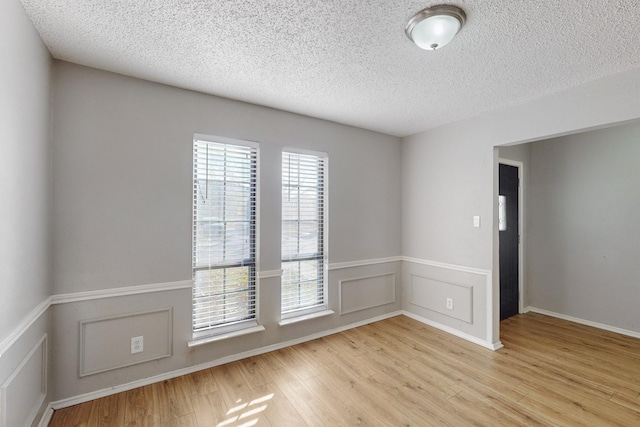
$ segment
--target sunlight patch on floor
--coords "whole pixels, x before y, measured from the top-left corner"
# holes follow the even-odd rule
[[[264,396],[254,399],[249,402],[242,402],[242,399],[239,399],[236,406],[230,409],[227,413],[227,419],[220,423],[218,423],[216,427],[227,427],[233,425],[236,427],[249,427],[257,424],[259,420],[259,416],[268,406],[266,403],[274,397],[273,392]],[[240,424],[234,424],[237,422],[243,422]],[[251,418],[253,419],[245,420],[247,418]]]

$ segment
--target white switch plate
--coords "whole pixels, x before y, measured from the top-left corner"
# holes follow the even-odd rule
[[[473,219],[473,227],[478,228],[480,227],[480,216],[474,216]]]
[[[132,337],[131,340],[131,354],[133,354],[143,352],[143,336],[139,336],[137,337]]]
[[[453,299],[451,298],[446,298],[446,308],[449,310],[453,310]]]

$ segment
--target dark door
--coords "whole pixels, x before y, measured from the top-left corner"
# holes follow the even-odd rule
[[[519,188],[518,168],[511,165],[499,164],[499,194],[502,198],[503,207],[498,209],[507,215],[500,220],[499,243],[500,291],[500,321],[519,313],[519,226],[518,222],[519,218],[518,210]]]

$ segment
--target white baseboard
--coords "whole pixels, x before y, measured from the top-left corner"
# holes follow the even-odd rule
[[[500,341],[493,343],[483,340],[455,329],[407,311],[402,311],[404,315],[420,322],[458,337],[493,351],[497,350],[503,347],[503,345]]]
[[[52,418],[54,411],[54,410],[51,403],[49,403],[42,416],[39,423],[38,422],[38,427],[47,427]]]
[[[355,323],[288,341],[221,358],[210,362],[181,369],[134,381],[124,384],[95,391],[72,397],[56,401],[50,403],[49,407],[55,410],[75,405],[140,387],[210,368],[266,353],[323,337],[403,314],[403,311],[396,311]]]
[[[620,328],[571,316],[542,309],[530,306],[523,309],[523,313],[532,312],[553,317],[596,328],[635,338],[640,338],[640,332],[633,331]]]

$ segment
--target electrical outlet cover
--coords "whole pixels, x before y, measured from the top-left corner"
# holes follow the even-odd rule
[[[446,308],[450,310],[453,310],[453,299],[451,298],[447,298],[446,301]]]
[[[137,337],[132,337],[131,340],[131,354],[139,353],[143,351],[143,336],[139,336]]]

